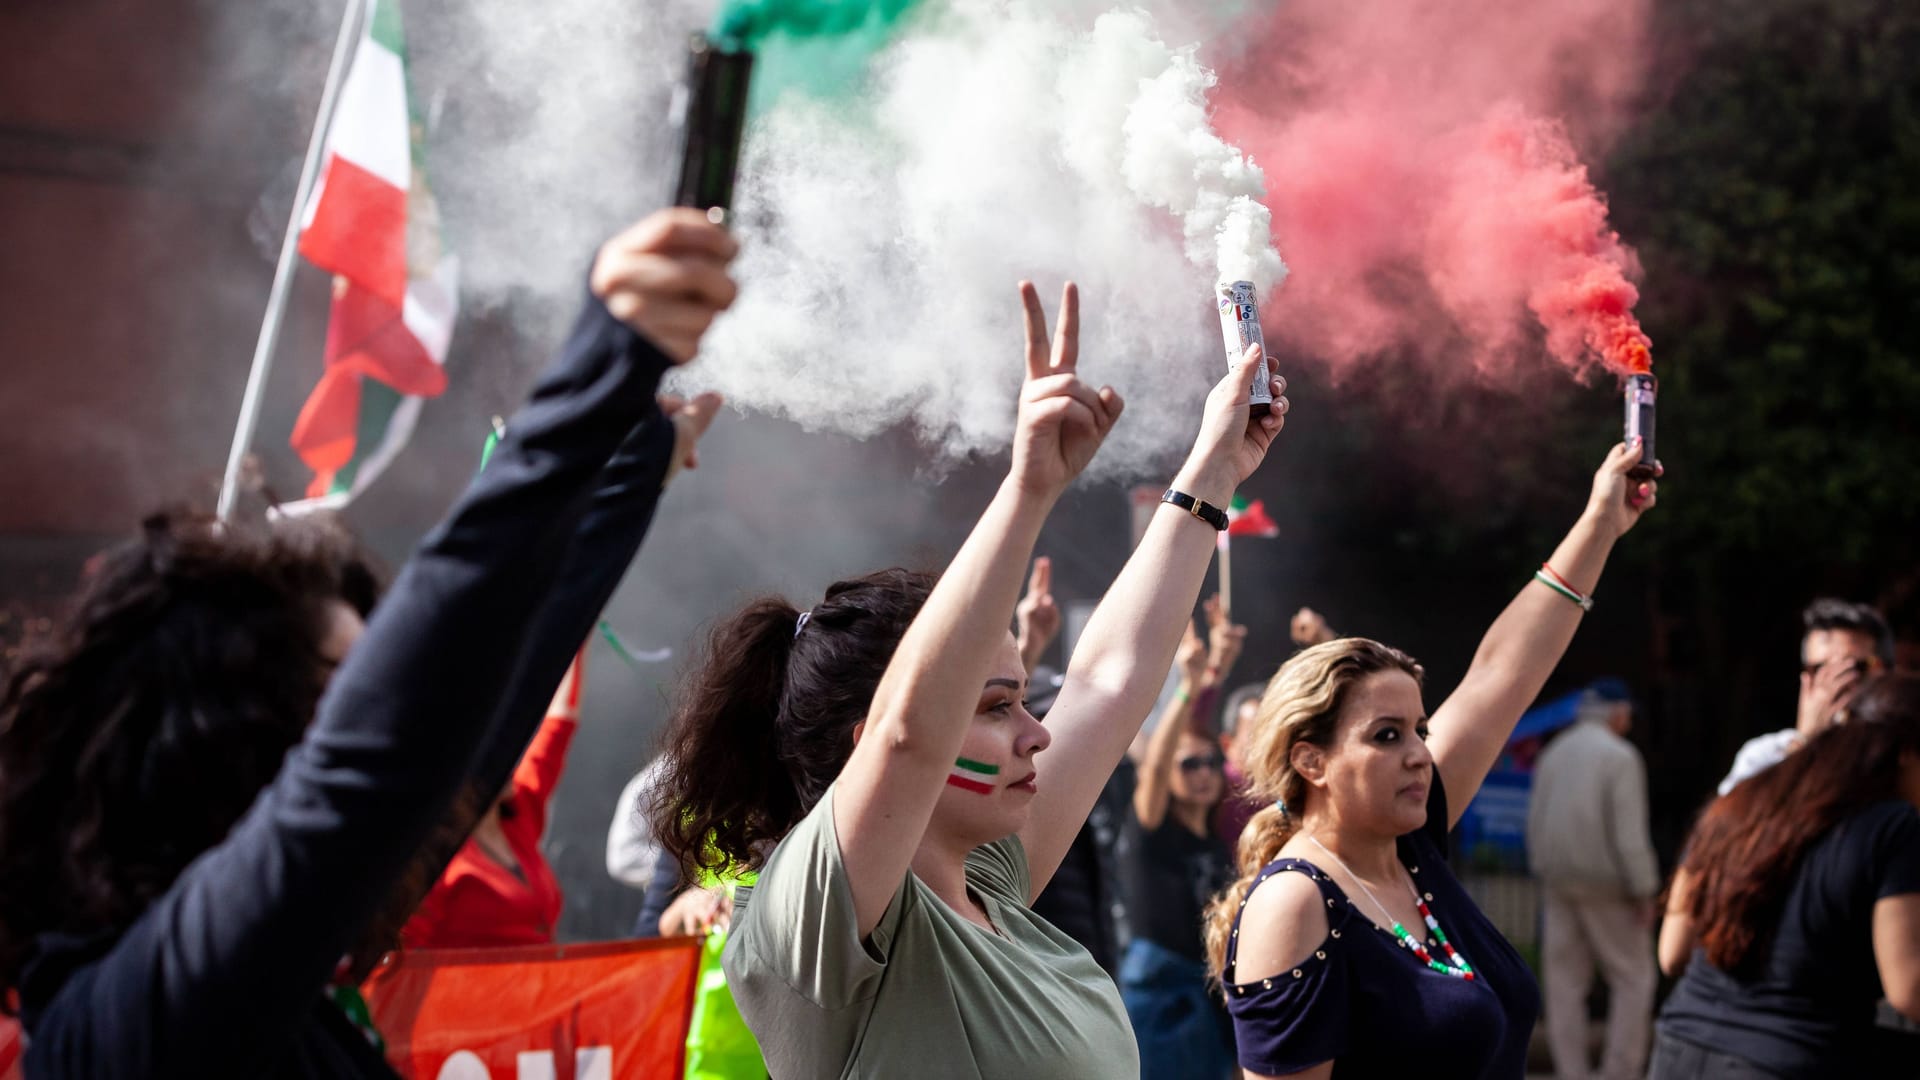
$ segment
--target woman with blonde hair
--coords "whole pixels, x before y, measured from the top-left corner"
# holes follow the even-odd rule
[[[1253,723],[1240,734],[1251,793],[1265,803],[1239,841],[1239,880],[1209,909],[1208,959],[1232,1013],[1240,1063],[1249,1077],[1363,1075],[1415,1070],[1424,1077],[1522,1077],[1529,1037],[1539,1010],[1539,991],[1526,964],[1474,904],[1445,864],[1445,836],[1477,790],[1526,706],[1533,700],[1568,646],[1613,544],[1654,504],[1657,483],[1629,480],[1639,447],[1624,443],[1614,448],[1595,476],[1586,508],[1573,529],[1487,632],[1462,683],[1428,721],[1421,698],[1422,669],[1409,655],[1375,641],[1345,637],[1310,647],[1286,662],[1270,682]]]

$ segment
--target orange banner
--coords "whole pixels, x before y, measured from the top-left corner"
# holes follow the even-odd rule
[[[652,1080],[681,1077],[700,954],[698,939],[675,938],[585,945],[445,950],[411,950],[375,974],[364,989],[377,1028],[386,1041],[389,1060],[407,1080]]]

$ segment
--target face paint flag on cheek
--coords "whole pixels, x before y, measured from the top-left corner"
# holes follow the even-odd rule
[[[957,759],[956,764],[946,781],[949,785],[980,794],[990,794],[994,789],[999,767],[962,757]]]

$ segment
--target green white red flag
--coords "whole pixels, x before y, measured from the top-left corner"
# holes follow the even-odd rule
[[[336,275],[323,374],[297,419],[290,443],[315,474],[307,495],[339,505],[365,489],[406,443],[424,398],[440,395],[447,385],[443,366],[457,314],[458,260],[440,251],[438,217],[423,169],[420,130],[409,107],[403,30],[397,0],[371,0],[366,23],[329,129],[323,169],[303,219],[299,250],[311,263]]]
[[[1232,499],[1227,511],[1229,523],[1225,535],[1273,538],[1279,535],[1279,527],[1268,515],[1261,500],[1250,501],[1236,494]]]

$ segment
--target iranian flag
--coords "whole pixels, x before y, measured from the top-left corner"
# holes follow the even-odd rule
[[[1000,770],[998,766],[962,757],[957,760],[947,780],[949,785],[980,794],[992,794],[998,781],[997,777]]]
[[[437,214],[421,165],[419,130],[409,109],[403,32],[397,0],[371,0],[366,27],[343,86],[328,135],[323,169],[304,217],[298,250],[311,262],[335,275],[323,374],[300,413],[289,442],[316,474],[307,495],[338,506],[365,489],[406,443],[424,398],[441,394],[447,385],[443,365],[457,314],[457,259],[440,251]]]
[[[1229,525],[1224,535],[1271,538],[1279,536],[1278,526],[1266,513],[1262,500],[1249,501],[1242,496],[1234,495],[1227,510]]]

